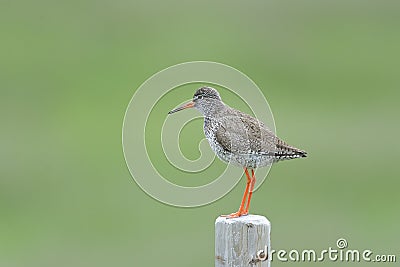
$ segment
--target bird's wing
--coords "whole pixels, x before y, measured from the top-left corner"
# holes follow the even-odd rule
[[[238,154],[269,154],[273,155],[276,151],[276,142],[277,138],[272,131],[267,128],[262,122],[247,114],[235,110],[235,112],[232,112],[219,118],[219,126],[215,133],[217,142],[227,151]]]
[[[257,119],[247,114],[235,110],[228,115],[218,119],[222,122],[216,130],[216,140],[225,150],[237,154],[245,155],[254,154],[270,156],[280,159],[285,159],[299,157],[304,157],[308,154],[304,151],[289,145],[277,137],[270,129]]]

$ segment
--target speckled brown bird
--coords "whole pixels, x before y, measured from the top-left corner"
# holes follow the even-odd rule
[[[256,179],[254,169],[266,166],[279,161],[305,157],[308,155],[305,151],[289,145],[280,139],[266,126],[261,122],[255,118],[238,110],[234,109],[223,103],[219,93],[214,88],[208,87],[201,87],[195,93],[192,101],[173,110],[167,114],[171,114],[189,108],[195,108],[203,114],[204,118],[204,133],[212,149],[222,161],[243,167],[247,178],[247,182],[244,194],[238,211],[228,215],[221,215],[230,218],[234,218],[248,214],[251,200]],[[251,177],[249,173],[249,168],[251,171]]]

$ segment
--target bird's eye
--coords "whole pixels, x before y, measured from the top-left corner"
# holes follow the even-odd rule
[[[195,101],[203,98],[203,95],[198,95],[194,96],[193,100]]]

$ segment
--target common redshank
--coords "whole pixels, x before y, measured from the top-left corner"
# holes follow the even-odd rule
[[[255,118],[238,110],[234,109],[223,103],[218,91],[210,87],[201,87],[194,93],[193,100],[169,112],[171,114],[189,108],[195,108],[203,114],[204,118],[204,133],[212,149],[221,160],[244,168],[247,179],[245,191],[238,211],[223,217],[234,218],[249,214],[248,213],[256,179],[254,169],[266,166],[279,161],[305,157],[307,156],[307,152],[289,145],[280,139],[263,123]],[[249,173],[249,168],[251,171],[251,176]]]

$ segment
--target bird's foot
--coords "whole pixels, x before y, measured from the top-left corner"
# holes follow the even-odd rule
[[[248,212],[242,211],[240,210],[234,213],[228,214],[230,215],[221,215],[221,217],[224,217],[228,219],[241,217],[242,216],[248,215]]]

